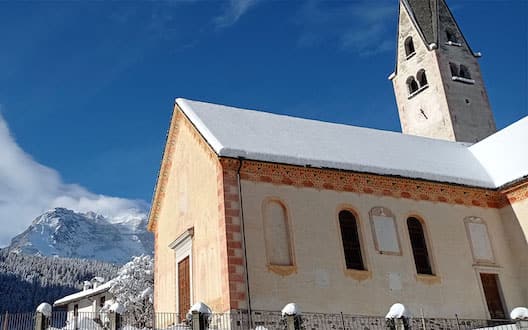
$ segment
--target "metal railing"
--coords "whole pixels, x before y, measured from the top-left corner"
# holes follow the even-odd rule
[[[121,315],[109,313],[84,313],[62,312],[53,312],[41,325],[41,329],[36,329],[39,324],[36,320],[36,313],[30,313],[4,314],[0,315],[0,330],[135,330],[139,329],[152,330],[192,330],[192,318],[174,313],[156,313],[153,318],[146,322],[139,321],[131,315]],[[204,318],[203,329],[212,330],[283,330],[287,329],[286,319],[279,312],[267,311],[252,311],[250,316],[245,310],[236,310],[224,313],[214,313]],[[383,317],[342,314],[310,313],[304,313],[296,319],[296,328],[304,330],[391,330],[391,324]],[[505,326],[514,323],[510,320],[496,321],[474,319],[416,318],[411,318],[407,321],[410,330],[470,330],[505,325],[502,329],[517,329],[513,326]]]

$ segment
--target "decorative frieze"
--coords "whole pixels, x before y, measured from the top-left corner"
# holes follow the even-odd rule
[[[431,182],[423,180],[337,170],[329,169],[309,168],[297,166],[246,160],[242,164],[240,171],[241,179],[254,182],[261,182],[300,187],[306,187],[323,190],[342,191],[406,199],[454,204],[458,205],[473,206],[489,208],[500,208],[507,205],[508,201],[501,193],[491,190],[444,183]],[[232,168],[240,166],[237,159],[221,158],[222,165]]]
[[[528,180],[525,180],[525,181],[518,184],[514,186],[502,191],[505,196],[510,204],[512,204],[528,199]]]

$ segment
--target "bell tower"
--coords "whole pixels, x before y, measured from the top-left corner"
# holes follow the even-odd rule
[[[474,53],[467,42],[447,5],[444,0],[400,0],[396,66],[394,73],[389,78],[393,84],[403,133],[453,141],[470,142],[477,142],[494,133],[496,129],[488,98],[477,59],[482,55]]]

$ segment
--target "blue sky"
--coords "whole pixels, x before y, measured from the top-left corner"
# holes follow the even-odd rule
[[[341,123],[398,131],[400,127],[391,83],[386,78],[394,69],[397,1],[268,1],[260,0],[203,1],[184,0],[180,1],[90,1],[0,2],[0,38],[2,45],[0,55],[0,111],[17,145],[37,162],[57,171],[65,183],[75,183],[95,193],[150,201],[155,183],[174,99],[183,97]],[[480,62],[498,127],[502,128],[528,114],[528,24],[528,1],[450,0],[449,4],[472,48],[484,54]]]

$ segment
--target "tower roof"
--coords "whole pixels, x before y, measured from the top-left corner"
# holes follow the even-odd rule
[[[449,17],[456,28],[472,56],[476,57],[480,57],[481,53],[475,53],[467,41],[456,21],[445,0],[399,0],[409,15],[411,20],[427,47],[430,48],[431,44],[439,45],[440,23],[442,15]],[[398,55],[396,54],[395,70],[393,74],[396,74],[398,70]],[[401,6],[400,8],[400,16],[401,14]]]
[[[432,43],[437,43],[438,11],[437,0],[402,0],[402,1],[413,18],[417,27],[422,34],[424,38],[428,45]]]

